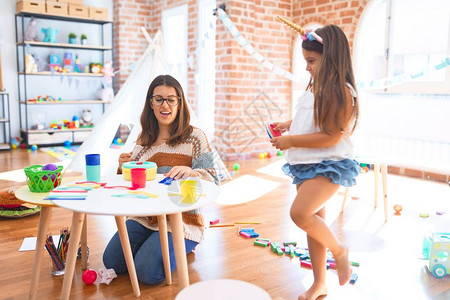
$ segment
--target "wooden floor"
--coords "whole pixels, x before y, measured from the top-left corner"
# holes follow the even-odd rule
[[[349,202],[344,213],[339,215],[343,194],[341,190],[327,204],[327,222],[350,249],[350,259],[360,263],[360,267],[353,270],[360,276],[355,285],[339,286],[336,271],[328,270],[329,299],[450,299],[450,275],[442,279],[434,278],[427,269],[425,261],[421,259],[422,239],[427,231],[450,231],[450,188],[445,184],[390,175],[388,180],[389,190],[389,220],[385,224],[381,196],[377,210],[373,210],[373,173],[359,175],[357,186],[350,191],[354,199]],[[309,287],[313,279],[311,270],[300,268],[298,259],[275,255],[269,249],[252,246],[253,241],[237,236],[237,227],[207,228],[205,239],[188,257],[190,283],[221,278],[237,279],[255,284],[268,292],[273,299],[294,299]],[[279,166],[282,162],[278,158],[240,162],[241,168],[234,178],[234,185],[226,184],[222,187],[224,195],[235,194],[221,199],[221,205],[215,204],[204,209],[205,221],[219,218],[223,224],[238,221],[260,221],[258,225],[251,225],[260,236],[275,241],[296,240],[301,247],[306,247],[305,234],[294,225],[289,217],[289,207],[295,195],[294,187],[287,178],[280,173]],[[19,219],[0,219],[0,299],[27,299],[34,251],[18,252],[24,238],[36,236],[39,214]],[[81,279],[82,271],[78,260],[70,299],[135,299],[128,276],[122,274],[108,285],[103,284],[85,285]],[[0,188],[24,184],[23,167],[35,164],[44,164],[57,161],[41,151],[29,153],[23,150],[0,152]],[[88,243],[90,250],[90,267],[97,270],[102,266],[102,253],[107,243],[116,230],[114,218],[102,216],[88,216]],[[44,252],[37,299],[57,299],[60,295],[63,278],[51,276],[49,256]],[[176,270],[173,285],[167,287],[164,282],[155,286],[140,285],[143,299],[174,299],[179,291]],[[57,234],[60,228],[71,224],[71,213],[59,208],[54,208],[50,223],[50,232]],[[249,200],[253,193],[260,197],[252,201],[228,206],[222,203],[233,203],[241,198]],[[402,216],[394,216],[392,206],[397,203],[403,206]],[[430,218],[420,218],[419,213],[429,212]],[[435,213],[444,209],[447,213],[441,216]]]

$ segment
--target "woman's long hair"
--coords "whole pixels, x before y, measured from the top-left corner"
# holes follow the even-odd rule
[[[332,112],[329,111],[332,106],[332,101],[337,101],[336,105],[337,109],[334,113],[334,118],[336,127],[343,131],[347,128],[348,124],[341,124],[339,116],[342,113],[347,116],[346,93],[346,83],[349,83],[353,88],[356,91],[350,52],[348,41],[343,31],[337,25],[327,25],[314,31],[323,39],[323,45],[317,41],[304,40],[302,44],[302,48],[308,51],[313,51],[322,54],[322,58],[314,76],[314,80],[309,83],[307,89],[312,87],[314,95],[314,113],[315,125],[319,127],[322,132],[329,133],[330,128],[326,128],[326,119]],[[350,133],[354,131],[358,120],[359,110],[358,99],[354,96],[354,101],[353,110],[349,122],[354,121]]]
[[[173,146],[181,143],[189,137],[193,130],[193,128],[190,124],[190,115],[182,88],[180,84],[176,79],[169,75],[159,75],[150,84],[147,94],[144,108],[141,115],[141,121],[142,131],[140,137],[140,142],[142,146],[151,146],[156,140],[159,134],[159,125],[151,105],[151,97],[152,99],[154,89],[158,86],[166,86],[174,88],[180,100],[177,106],[171,107],[174,109],[179,109],[177,115],[174,121],[170,125],[169,131],[170,137],[166,144]]]

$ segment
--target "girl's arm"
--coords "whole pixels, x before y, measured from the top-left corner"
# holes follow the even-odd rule
[[[345,131],[347,131],[353,112],[352,97],[348,88],[346,90],[346,109],[341,109],[337,116],[341,124],[346,124],[342,131],[337,125],[335,112],[338,108],[336,102],[338,101],[334,101],[327,115],[325,126],[328,129],[329,133],[322,132],[300,135],[292,135],[277,137],[271,139],[272,145],[278,149],[285,150],[293,147],[314,148],[330,147],[338,144],[344,135]]]

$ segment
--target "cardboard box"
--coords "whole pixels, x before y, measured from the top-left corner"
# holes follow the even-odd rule
[[[64,2],[70,4],[83,5],[83,0],[59,0],[59,2]]]
[[[108,20],[108,10],[107,8],[95,7],[91,7],[90,5],[89,10],[89,17],[90,19],[99,20]]]
[[[57,2],[46,2],[46,11],[48,14],[62,16],[67,16],[68,14],[68,7],[67,3]]]
[[[16,12],[18,13],[23,11],[26,12],[41,13],[45,13],[46,11],[45,2],[43,1],[36,0],[32,1],[22,0],[24,1],[17,2],[16,5]]]
[[[89,14],[88,7],[86,6],[75,4],[69,4],[69,16],[78,17],[89,17]]]

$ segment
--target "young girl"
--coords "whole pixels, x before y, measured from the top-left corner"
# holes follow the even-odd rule
[[[314,31],[308,31],[286,20],[281,20],[302,34],[303,38],[302,49],[307,65],[306,69],[311,75],[311,79],[304,94],[299,100],[293,120],[277,123],[275,129],[283,132],[289,129],[289,134],[271,139],[273,146],[281,150],[287,150],[285,157],[288,163],[283,166],[283,171],[294,179],[293,183],[297,185],[297,195],[291,207],[290,214],[293,222],[307,233],[307,240],[314,277],[314,283],[299,299],[314,299],[327,294],[326,279],[326,252],[328,248],[334,256],[340,285],[344,285],[348,281],[351,274],[349,265],[347,248],[339,242],[325,223],[325,204],[341,186],[351,186],[355,184],[355,179],[360,169],[357,162],[352,159],[352,144],[349,137],[355,128],[358,117],[358,105],[349,47],[346,36],[340,28],[334,25],[329,25]]]
[[[160,75],[153,80],[148,90],[146,101],[141,117],[142,132],[132,153],[122,153],[119,158],[119,173],[121,173],[123,163],[129,161],[151,161],[156,163],[158,167],[157,172],[174,179],[185,179],[189,177],[198,177],[205,180],[213,181],[218,185],[218,180],[214,166],[212,149],[203,131],[190,125],[190,115],[181,85],[176,79],[169,75]],[[147,217],[134,217],[127,219],[126,224],[137,274],[139,281],[146,284],[155,284],[165,280],[165,275],[161,251],[161,246],[156,217],[149,216]],[[198,209],[182,213],[183,227],[185,241],[186,253],[190,252],[202,241],[204,233],[204,222],[202,212]],[[116,233],[107,246],[103,255],[103,261],[106,268],[113,268],[118,274],[127,272],[127,269],[118,233]],[[175,263],[170,222],[168,218],[169,251],[171,271],[175,269]]]

